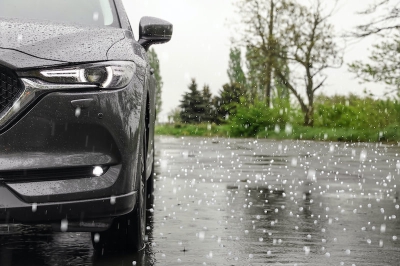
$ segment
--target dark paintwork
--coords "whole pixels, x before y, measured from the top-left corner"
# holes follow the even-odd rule
[[[153,162],[153,153],[155,110],[155,79],[150,73],[146,51],[139,43],[134,40],[130,25],[120,0],[115,0],[117,10],[122,28],[101,28],[55,23],[21,20],[0,19],[0,64],[19,73],[26,69],[51,67],[71,64],[113,60],[128,60],[136,63],[137,71],[130,83],[124,88],[116,90],[101,90],[95,89],[58,91],[41,94],[28,105],[19,116],[10,121],[7,126],[0,131],[0,171],[58,168],[82,166],[111,165],[110,170],[100,177],[89,177],[70,180],[55,180],[47,181],[39,178],[34,184],[32,181],[0,183],[0,222],[46,222],[59,223],[61,219],[68,217],[69,221],[77,222],[89,219],[106,219],[126,213],[135,207],[137,184],[136,176],[140,175],[140,169],[137,169],[143,129],[147,128],[148,148],[147,165],[151,166]],[[75,110],[78,104],[82,109],[80,115],[76,116]],[[110,204],[110,200],[117,196],[117,204]],[[32,205],[37,204],[37,212],[32,212]],[[80,231],[90,231],[90,228],[83,226]],[[151,167],[147,167],[147,177],[151,172]]]
[[[150,17],[144,17],[140,19],[139,30],[139,42],[146,50],[153,44],[162,43],[171,39],[173,29],[172,24],[164,20],[158,18]]]
[[[98,28],[69,25],[52,22],[24,21],[9,19],[0,19],[1,38],[0,39],[0,48],[16,50],[29,55],[42,59],[73,63],[89,61],[102,61],[107,60],[107,52],[110,47],[117,42],[125,38],[124,29],[108,28]]]

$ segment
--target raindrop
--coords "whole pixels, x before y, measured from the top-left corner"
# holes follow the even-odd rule
[[[328,251],[326,254],[325,252],[325,256],[329,258],[330,257],[330,253]]]
[[[380,232],[383,233],[387,232],[386,231],[386,225],[384,224],[382,224],[380,228]]]
[[[21,43],[23,38],[23,35],[22,34],[18,34],[17,39],[18,43]]]
[[[94,21],[98,21],[99,17],[99,13],[98,12],[94,12],[93,15],[93,19]]]
[[[292,134],[293,128],[291,124],[286,124],[285,127],[285,133],[288,135]]]
[[[94,239],[93,239],[95,243],[98,243],[100,240],[100,235],[101,234],[97,233],[94,235]]]
[[[200,231],[198,235],[199,239],[203,240],[205,237],[205,232],[202,231],[201,233]]]
[[[348,255],[350,255],[351,251],[348,249],[346,249],[345,253]]]
[[[33,203],[32,206],[32,212],[36,212],[37,210],[37,203]]]
[[[13,106],[12,108],[14,111],[18,111],[20,108],[20,101],[16,101]]]
[[[304,246],[303,249],[305,251],[305,255],[309,255],[310,251],[310,247],[306,246]]]
[[[79,107],[78,106],[75,110],[75,116],[78,118],[80,116],[81,112],[81,108]]]
[[[310,169],[308,170],[307,179],[309,180],[316,181],[316,171],[314,169]]]
[[[330,145],[330,147],[329,152],[333,153],[335,149],[334,145]]]
[[[276,134],[277,132],[277,135],[280,131],[280,126],[279,125],[275,125],[275,129],[274,130]]]
[[[366,160],[367,156],[367,151],[366,150],[362,150],[360,154],[360,161],[363,162]]]
[[[60,228],[62,232],[66,232],[68,229],[68,223],[67,219],[63,219],[62,221],[61,219],[61,226]]]
[[[116,203],[116,197],[115,196],[111,196],[110,199],[110,204],[113,205]]]

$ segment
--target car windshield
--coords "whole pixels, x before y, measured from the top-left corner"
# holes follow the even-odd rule
[[[0,18],[15,18],[22,19],[45,20],[61,22],[82,24],[88,26],[96,26],[103,27],[105,26],[120,27],[119,24],[114,4],[112,0],[30,0],[0,0]]]

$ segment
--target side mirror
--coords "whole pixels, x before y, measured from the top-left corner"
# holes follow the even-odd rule
[[[171,39],[173,30],[173,25],[166,21],[158,18],[150,17],[142,17],[139,24],[139,42],[144,48],[147,51],[152,44],[159,44],[168,42]]]

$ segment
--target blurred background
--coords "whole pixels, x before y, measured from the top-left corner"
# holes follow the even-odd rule
[[[159,57],[163,82],[163,105],[160,120],[166,120],[168,111],[178,105],[182,95],[187,88],[191,78],[196,78],[199,84],[209,84],[212,92],[216,94],[229,79],[227,73],[230,48],[235,46],[235,42],[230,39],[235,37],[235,29],[240,28],[241,18],[235,3],[240,1],[225,0],[217,1],[208,0],[200,1],[171,0],[167,1],[157,0],[141,1],[137,0],[125,0],[124,2],[137,39],[139,19],[143,16],[153,16],[165,19],[174,24],[174,32],[172,42],[154,47]],[[330,20],[335,27],[335,34],[339,35],[353,30],[356,25],[366,22],[368,17],[356,15],[377,1],[371,0],[363,1],[340,1],[337,6],[333,15]],[[324,88],[320,91],[329,95],[352,92],[361,94],[365,88],[372,90],[379,95],[383,95],[383,86],[378,84],[366,84],[360,85],[353,75],[347,71],[345,63],[341,69],[328,71],[329,77]],[[368,57],[368,50],[377,38],[375,35],[370,38],[348,43],[344,59],[347,63]]]

